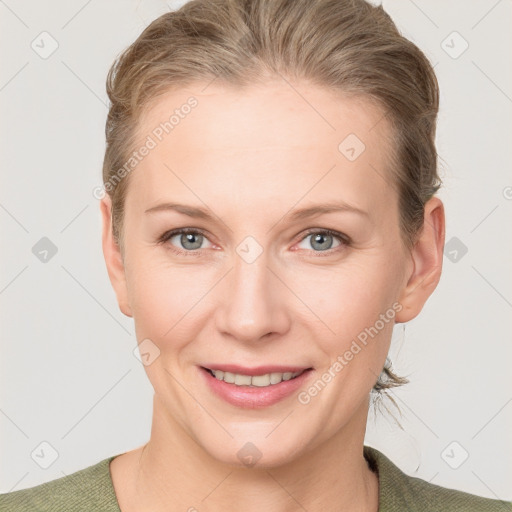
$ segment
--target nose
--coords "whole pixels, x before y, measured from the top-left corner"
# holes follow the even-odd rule
[[[273,269],[269,268],[269,262],[265,251],[254,261],[249,263],[237,254],[234,255],[233,267],[226,277],[220,290],[219,303],[216,309],[216,327],[224,336],[229,335],[233,338],[245,343],[256,342],[265,339],[274,339],[271,335],[284,334],[290,327],[290,318],[287,303],[286,288],[281,282]]]

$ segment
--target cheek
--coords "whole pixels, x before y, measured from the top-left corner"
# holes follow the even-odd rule
[[[380,315],[390,308],[395,300],[397,287],[395,273],[392,268],[382,272],[381,266],[371,262],[360,261],[356,264],[330,268],[310,274],[307,279],[298,278],[293,286],[298,295],[314,311],[321,321],[333,331],[338,339],[346,339],[354,336],[366,327],[373,325]]]
[[[127,280],[134,321],[136,327],[137,339],[149,338],[162,348],[164,341],[172,340],[174,348],[178,347],[181,339],[190,339],[193,334],[194,325],[199,325],[198,317],[204,307],[203,301],[207,300],[208,293],[215,281],[212,271],[193,272],[192,266],[184,266],[170,265],[166,259],[139,251],[132,260],[136,263],[127,269]]]
[[[389,349],[397,307],[396,296],[396,270],[390,266],[385,273],[381,266],[371,257],[363,264],[362,258],[358,263],[331,269],[324,273],[316,272],[308,279],[309,285],[301,281],[297,293],[311,308],[321,321],[311,334],[322,354],[320,375],[335,382],[330,392],[342,389],[357,401],[366,395],[379,375]],[[336,407],[350,407],[354,403],[349,400]]]

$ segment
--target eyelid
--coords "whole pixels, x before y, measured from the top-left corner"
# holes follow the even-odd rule
[[[157,241],[157,245],[163,245],[167,243],[172,238],[177,235],[190,233],[203,235],[202,236],[206,239],[211,243],[212,243],[209,238],[203,230],[198,228],[183,227],[185,228],[178,228],[171,230],[167,231],[161,235]],[[175,246],[171,246],[172,248],[171,250],[179,254],[183,254],[187,256],[196,256],[201,254],[201,249],[189,250],[185,250]]]
[[[331,236],[335,238],[340,242],[339,246],[322,251],[307,250],[307,251],[315,256],[328,256],[333,254],[339,251],[344,249],[351,244],[351,240],[348,236],[343,233],[331,229],[325,228],[310,228],[303,233],[297,243],[301,242],[306,238],[311,235],[318,234],[326,234]]]
[[[308,236],[312,234],[318,234],[316,233],[324,234],[328,234],[340,240],[340,242],[347,244],[351,241],[349,237],[343,233],[331,229],[325,228],[309,228],[303,235],[300,241],[301,241]]]

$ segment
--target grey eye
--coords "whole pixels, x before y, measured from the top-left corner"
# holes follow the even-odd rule
[[[326,250],[330,249],[333,243],[333,236],[328,234],[315,233],[317,234],[311,234],[311,246],[316,249],[321,250]]]
[[[194,232],[189,232],[185,233],[179,233],[171,237],[169,240],[173,244],[172,239],[178,238],[179,242],[178,247],[182,247],[187,250],[195,250],[200,249],[205,238],[202,234]]]
[[[341,240],[336,236],[330,234],[326,232],[322,232],[317,232],[308,234],[300,243],[302,244],[306,242],[307,246],[302,246],[301,248],[310,250],[312,248],[317,252],[325,251],[343,244]],[[338,245],[333,245],[336,241]],[[306,241],[309,239],[309,242]]]

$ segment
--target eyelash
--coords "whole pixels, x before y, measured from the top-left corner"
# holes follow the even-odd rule
[[[337,239],[341,243],[338,247],[324,251],[317,251],[311,250],[316,256],[320,257],[324,256],[328,256],[338,252],[349,246],[351,242],[350,238],[346,235],[337,231],[328,229],[320,229],[312,228],[307,230],[303,237],[298,241],[301,242],[310,235],[319,234],[326,234],[332,236]]]
[[[298,243],[301,242],[310,235],[315,234],[325,234],[330,235],[337,239],[341,244],[336,248],[323,251],[312,251],[315,255],[320,257],[324,256],[328,256],[350,245],[351,241],[348,236],[336,231],[328,229],[320,229],[310,228],[299,241]],[[181,228],[165,232],[158,240],[158,244],[164,244],[177,234],[186,234],[190,233],[195,234],[199,234],[207,238],[206,234],[201,229],[195,228]],[[171,245],[169,244],[170,250],[186,256],[199,256],[201,250],[199,249],[187,251]]]

